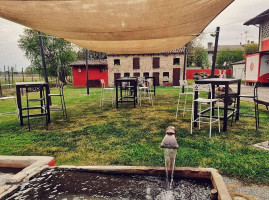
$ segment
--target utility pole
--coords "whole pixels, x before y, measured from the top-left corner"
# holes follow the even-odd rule
[[[214,78],[215,74],[215,67],[216,61],[217,51],[218,45],[219,35],[220,27],[216,27],[216,33],[214,34],[215,38],[215,42],[214,51],[212,62],[211,77],[212,78]]]

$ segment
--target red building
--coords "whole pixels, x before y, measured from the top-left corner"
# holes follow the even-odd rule
[[[259,25],[259,52],[252,54],[246,55],[246,67],[245,69],[246,77],[245,81],[251,83],[259,81],[263,83],[269,83],[269,9],[255,17],[244,23],[244,25]]]
[[[100,86],[100,79],[104,79],[106,87],[107,85],[108,87],[108,72],[107,61],[105,60],[89,60],[88,63],[88,73],[89,85],[93,87]],[[84,61],[77,61],[69,65],[72,67],[73,77],[73,85],[76,87],[86,87],[86,62]]]

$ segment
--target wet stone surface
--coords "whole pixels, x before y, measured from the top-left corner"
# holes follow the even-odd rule
[[[7,180],[13,176],[15,174],[22,170],[21,168],[10,168],[0,167],[0,186],[2,186],[6,184]]]
[[[56,199],[67,200],[74,199],[72,200],[93,199],[115,199],[132,200],[136,199],[157,200],[183,199],[188,200],[208,200],[210,195],[210,191],[212,188],[210,181],[206,180],[175,179],[171,190],[167,189],[166,177],[128,175],[118,175],[95,173],[58,169],[48,169],[35,177],[25,184],[21,185],[20,190],[15,193],[11,196],[7,197],[8,200],[27,199]]]

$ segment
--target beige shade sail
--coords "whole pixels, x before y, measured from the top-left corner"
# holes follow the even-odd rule
[[[234,0],[38,0],[0,0],[0,16],[11,21],[15,22],[50,35],[62,38],[66,40],[92,50],[114,53],[130,54],[145,53],[152,53],[166,51],[181,47],[193,39],[225,8]]]

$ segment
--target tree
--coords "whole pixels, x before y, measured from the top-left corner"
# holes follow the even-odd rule
[[[36,69],[32,66],[28,66],[24,71],[25,75],[26,74],[38,73],[38,71],[36,71]]]
[[[44,48],[44,53],[47,69],[48,76],[58,77],[65,84],[65,76],[67,72],[72,69],[67,68],[68,64],[76,60],[76,54],[72,47],[71,43],[67,42],[62,39],[51,37],[42,33],[42,37]],[[18,42],[20,48],[25,51],[25,55],[31,62],[32,67],[38,72],[40,72],[43,76],[43,68],[42,64],[41,55],[37,31],[30,29],[25,29],[23,35],[20,35]]]
[[[253,53],[258,51],[259,49],[258,44],[256,43],[252,43],[250,44],[246,44],[244,48],[245,55]]]
[[[196,67],[207,68],[209,67],[208,54],[208,52],[204,49],[202,45],[203,38],[204,37],[200,36],[191,41],[186,45],[187,47],[187,66],[191,66],[195,65]]]
[[[243,60],[244,58],[244,52],[240,49],[236,49],[232,50],[228,48],[222,50],[217,53],[216,66],[216,68],[227,68],[231,66],[231,62],[232,63]]]
[[[107,58],[107,54],[103,52],[98,52],[91,50],[89,50],[89,55],[88,59],[90,60],[99,59],[105,59]],[[77,59],[80,60],[85,60],[85,49],[83,48],[79,48],[79,51],[77,53]]]
[[[200,67],[203,69],[208,68],[209,66],[208,56],[208,52],[201,46],[197,46],[193,48],[191,55],[192,59],[191,57],[193,64],[194,62],[195,66]]]

